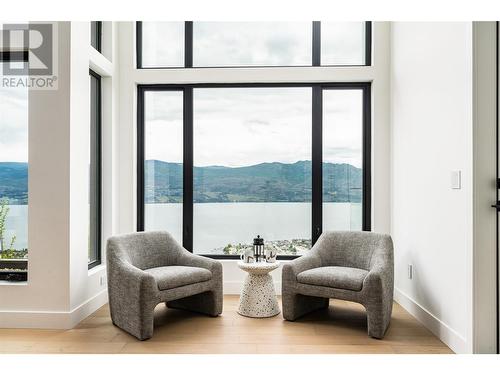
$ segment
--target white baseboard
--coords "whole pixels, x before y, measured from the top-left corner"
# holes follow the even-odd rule
[[[107,294],[107,290],[103,290],[96,295],[70,311],[0,311],[0,328],[28,328],[51,329],[70,329],[74,327],[81,321],[98,309],[107,302],[108,298]]]
[[[240,294],[242,289],[243,283],[242,281],[224,281],[223,286],[223,293],[226,295],[238,295]],[[275,280],[274,284],[275,290],[277,295],[281,295],[281,282],[276,282]]]
[[[397,288],[395,288],[394,299],[398,303],[435,335],[456,353],[462,354],[470,352],[465,338],[453,329],[443,322],[422,306],[406,294]]]
[[[108,292],[106,288],[96,295],[83,303],[74,309],[70,313],[70,318],[71,328],[75,326],[84,319],[86,318],[101,307],[108,302]]]

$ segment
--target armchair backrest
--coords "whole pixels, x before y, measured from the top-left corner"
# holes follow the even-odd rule
[[[373,254],[375,250],[389,251],[392,255],[392,241],[389,235],[370,232],[326,231],[320,237],[315,245],[320,257],[323,266],[337,266],[357,268],[367,270],[371,269],[373,262]]]
[[[163,231],[151,231],[149,232],[140,232],[110,237],[107,243],[107,252],[108,262],[119,261],[124,261],[129,263],[142,270],[150,268],[172,265],[176,264],[176,259],[179,257],[183,250],[182,246],[167,232]]]

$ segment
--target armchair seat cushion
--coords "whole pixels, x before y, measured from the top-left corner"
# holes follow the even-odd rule
[[[369,271],[357,268],[333,266],[329,266],[327,267],[321,267],[315,268],[301,272],[297,275],[297,281],[300,283],[319,286],[332,287],[330,288],[345,289],[355,291],[360,291],[362,288],[364,280]]]
[[[151,274],[154,278],[158,286],[158,290],[166,290],[210,280],[212,277],[212,273],[207,269],[198,267],[182,266],[164,266],[162,267],[157,267],[143,270],[147,273]]]

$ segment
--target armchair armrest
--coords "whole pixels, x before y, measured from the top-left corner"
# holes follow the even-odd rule
[[[214,276],[218,274],[222,275],[222,264],[216,260],[212,259],[202,256],[193,254],[183,248],[177,260],[178,265],[195,267],[204,268],[212,272]]]
[[[392,240],[388,237],[387,241],[390,242],[382,244],[385,246],[380,246],[373,250],[372,256],[370,264],[370,269],[368,274],[365,279],[365,283],[381,283],[385,286],[390,286],[392,287],[394,275],[394,264],[393,255]]]
[[[110,298],[116,299],[117,304],[120,301],[137,301],[137,299],[142,299],[144,300],[153,298],[158,288],[154,277],[129,263],[122,260],[115,260],[112,262],[108,262],[108,284],[110,288]]]
[[[297,283],[297,275],[302,272],[314,268],[321,267],[321,259],[318,254],[317,254],[311,250],[311,252],[283,265],[282,274],[282,278],[284,282],[289,283]]]

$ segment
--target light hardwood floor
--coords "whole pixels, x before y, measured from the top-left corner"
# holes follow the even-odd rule
[[[214,318],[166,308],[163,304],[158,306],[155,311],[155,331],[152,339],[142,342],[124,332],[111,323],[108,305],[104,306],[79,324],[75,329],[67,330],[0,329],[0,353],[156,353],[243,354],[281,354],[388,353],[452,353],[452,351],[395,302],[392,321],[384,340],[371,339],[366,333],[366,315],[363,307],[357,304],[338,300],[331,300],[329,309],[311,314],[295,322],[287,322],[283,320],[281,314],[273,318],[261,319],[254,319],[243,317],[237,314],[238,296],[225,296],[223,316]]]

